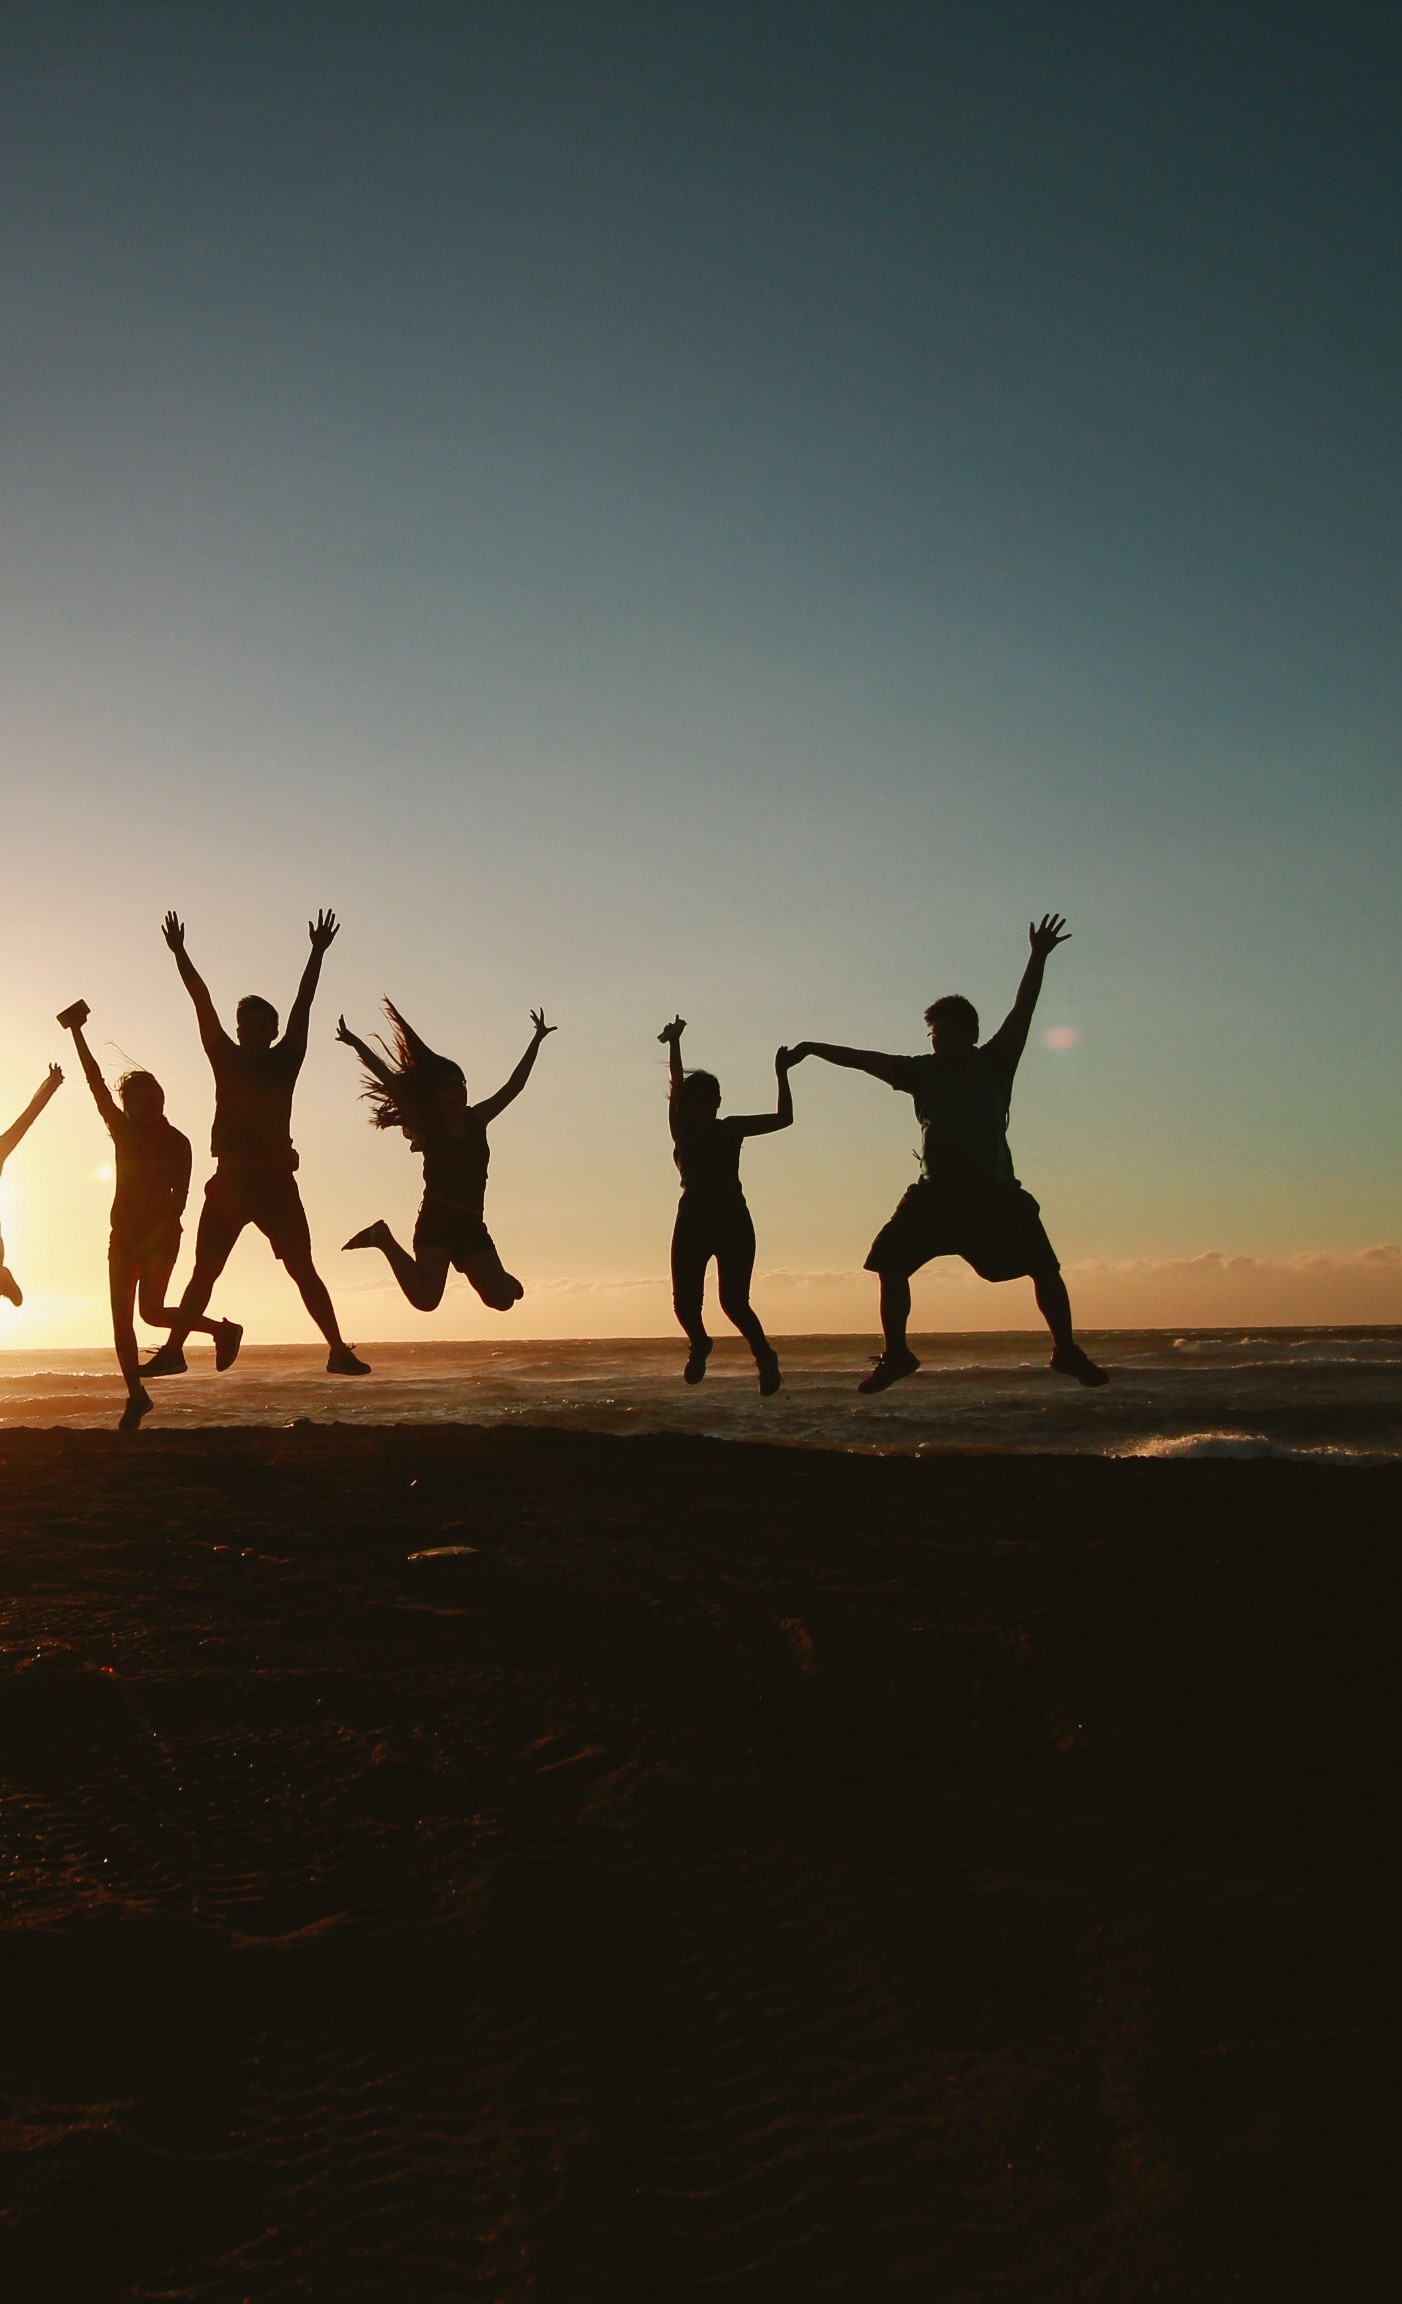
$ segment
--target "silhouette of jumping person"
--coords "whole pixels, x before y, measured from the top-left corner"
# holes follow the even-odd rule
[[[298,1288],[306,1308],[328,1344],[327,1373],[353,1375],[369,1373],[368,1366],[342,1338],[328,1291],[314,1267],[308,1223],[295,1178],[299,1162],[290,1133],[292,1095],[306,1054],[310,1013],[325,953],[339,930],[333,913],[324,910],[308,928],[311,950],[281,1039],[277,1009],[256,994],[240,999],[236,1013],[237,1039],[226,1034],[206,986],[186,952],[184,927],[173,911],[166,915],[162,930],[196,1011],[201,1039],[215,1078],[215,1110],[211,1140],[216,1167],[207,1185],[196,1240],[195,1264],[167,1342],[139,1372],[147,1379],[185,1372],[184,1340],[206,1311],[210,1294],[244,1228],[251,1223],[262,1231]]]
[[[51,1065],[44,1081],[31,1100],[8,1129],[0,1133],[0,1173],[9,1157],[62,1083],[64,1074],[58,1066]],[[23,1301],[23,1292],[5,1260],[4,1237],[0,1235],[0,1297],[19,1307]]]
[[[793,1048],[791,1062],[810,1055],[869,1074],[912,1096],[922,1129],[921,1172],[873,1243],[865,1266],[879,1275],[883,1351],[857,1390],[875,1394],[914,1372],[921,1365],[907,1344],[911,1273],[937,1255],[959,1255],[991,1282],[1029,1275],[1053,1341],[1051,1369],[1092,1387],[1110,1380],[1075,1341],[1070,1303],[1056,1255],[1041,1223],[1038,1203],[1016,1180],[1006,1134],[1014,1075],[1024,1050],[1048,956],[1067,936],[1062,916],[1048,915],[1029,927],[1030,955],[1013,1007],[997,1033],[980,1047],[978,1013],[962,995],[945,995],[925,1011],[933,1053],[911,1058],[808,1041]]]
[[[370,1224],[345,1243],[345,1249],[377,1248],[384,1254],[404,1295],[415,1308],[430,1312],[441,1302],[450,1268],[463,1273],[487,1307],[507,1312],[525,1293],[522,1282],[506,1271],[483,1218],[489,1159],[487,1128],[525,1088],[544,1038],[557,1029],[547,1024],[541,1011],[532,1010],[533,1037],[520,1061],[499,1091],[476,1105],[469,1103],[465,1076],[459,1064],[431,1050],[388,999],[393,1045],[378,1052],[351,1032],[342,1015],[335,1037],[358,1053],[367,1074],[362,1096],[371,1105],[373,1126],[400,1129],[423,1160],[423,1196],[415,1226],[412,1254],[399,1244],[383,1218]]]
[[[141,1382],[133,1314],[139,1304],[140,1317],[148,1326],[172,1328],[179,1315],[164,1299],[179,1250],[192,1166],[191,1142],[165,1118],[163,1088],[150,1072],[129,1070],[118,1083],[119,1102],[113,1098],[82,1030],[90,1010],[80,1001],[61,1013],[59,1021],[71,1032],[81,1067],[114,1146],[115,1192],[111,1210],[108,1267],[115,1350],[129,1396],[118,1429],[135,1430],[153,1405]],[[202,1318],[190,1324],[214,1340],[217,1367],[224,1370],[236,1359],[243,1332],[238,1322]]]
[[[776,1054],[777,1100],[774,1113],[720,1117],[721,1085],[709,1071],[684,1071],[679,1050],[685,1021],[677,1017],[657,1036],[669,1049],[669,1122],[682,1188],[672,1239],[671,1260],[674,1310],[691,1346],[682,1379],[692,1385],[702,1382],[713,1343],[704,1326],[704,1288],[708,1264],[715,1258],[721,1310],[752,1348],[762,1397],[777,1393],[782,1381],[778,1360],[750,1303],[749,1292],[756,1250],[754,1227],[738,1176],[742,1144],[746,1137],[774,1132],[792,1125],[793,1110],[788,1071],[792,1053],[782,1046]]]

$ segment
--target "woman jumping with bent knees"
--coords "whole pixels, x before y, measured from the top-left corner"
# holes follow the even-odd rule
[[[678,1016],[657,1036],[669,1049],[670,1081],[669,1116],[675,1160],[683,1182],[671,1250],[674,1309],[691,1346],[683,1380],[694,1385],[703,1379],[712,1344],[703,1322],[705,1273],[712,1258],[716,1259],[721,1309],[752,1348],[762,1396],[775,1394],[782,1384],[778,1360],[750,1303],[749,1292],[756,1247],[753,1224],[739,1180],[740,1149],[746,1137],[774,1132],[793,1124],[793,1106],[788,1076],[789,1050],[780,1047],[774,1059],[779,1089],[774,1113],[720,1118],[721,1089],[714,1075],[703,1071],[685,1073],[679,1052],[685,1022]]]
[[[524,1294],[522,1283],[504,1269],[483,1217],[489,1157],[487,1127],[520,1093],[529,1078],[544,1037],[554,1031],[539,1011],[531,1011],[535,1036],[510,1077],[496,1093],[475,1106],[468,1101],[466,1078],[458,1064],[430,1050],[389,1000],[384,1002],[392,1027],[392,1047],[381,1043],[381,1054],[351,1032],[342,1015],[335,1037],[359,1054],[367,1074],[364,1092],[376,1128],[401,1128],[413,1149],[422,1154],[424,1191],[410,1252],[401,1247],[383,1219],[370,1224],[344,1244],[346,1249],[377,1248],[384,1254],[404,1295],[417,1310],[432,1311],[441,1302],[450,1268],[462,1272],[488,1307],[507,1312]]]

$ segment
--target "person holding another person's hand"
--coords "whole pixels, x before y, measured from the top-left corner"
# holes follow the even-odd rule
[[[861,1070],[912,1097],[922,1133],[921,1172],[871,1246],[865,1267],[879,1275],[883,1349],[858,1391],[875,1394],[915,1372],[920,1363],[907,1344],[911,1274],[934,1256],[959,1255],[991,1282],[1029,1276],[1053,1342],[1050,1368],[1085,1385],[1100,1386],[1110,1381],[1075,1340],[1070,1302],[1055,1253],[1041,1222],[1038,1203],[1016,1179],[1007,1133],[1014,1075],[1023,1053],[1049,955],[1068,938],[1063,917],[1051,913],[1029,926],[1030,955],[1012,1009],[996,1033],[980,1045],[978,1012],[962,994],[944,995],[925,1011],[932,1053],[909,1057],[815,1042],[800,1043],[790,1053],[794,1064],[812,1054],[836,1065]]]
[[[669,1118],[675,1158],[682,1182],[671,1252],[674,1309],[690,1345],[683,1381],[695,1385],[703,1379],[712,1344],[703,1320],[705,1275],[712,1258],[716,1263],[721,1310],[751,1346],[762,1396],[777,1393],[782,1381],[778,1360],[752,1307],[749,1292],[756,1250],[754,1227],[738,1176],[743,1140],[789,1127],[793,1119],[788,1050],[781,1047],[776,1053],[777,1099],[773,1113],[721,1116],[721,1085],[711,1072],[685,1070],[679,1048],[686,1024],[678,1015],[657,1036],[669,1049]]]

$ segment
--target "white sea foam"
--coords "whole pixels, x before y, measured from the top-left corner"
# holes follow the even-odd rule
[[[1357,1465],[1400,1461],[1397,1451],[1384,1449],[1363,1449],[1336,1444],[1296,1445],[1275,1441],[1259,1434],[1216,1431],[1168,1435],[1155,1435],[1132,1446],[1111,1451],[1121,1457],[1173,1461],[1225,1459],[1238,1460],[1263,1459],[1322,1462]]]

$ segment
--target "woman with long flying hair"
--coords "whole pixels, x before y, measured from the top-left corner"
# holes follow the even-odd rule
[[[525,1294],[521,1282],[504,1269],[483,1217],[489,1158],[487,1128],[526,1086],[543,1039],[553,1030],[540,1011],[531,1011],[534,1037],[512,1074],[497,1092],[476,1105],[469,1102],[465,1074],[456,1062],[432,1051],[389,1000],[384,1001],[392,1032],[377,1050],[351,1032],[342,1015],[335,1037],[358,1054],[365,1068],[364,1097],[376,1128],[399,1128],[423,1160],[423,1197],[414,1231],[412,1254],[399,1244],[383,1219],[375,1221],[345,1243],[346,1249],[378,1248],[385,1256],[404,1295],[415,1308],[430,1312],[440,1303],[450,1268],[462,1272],[488,1307],[506,1312]]]

